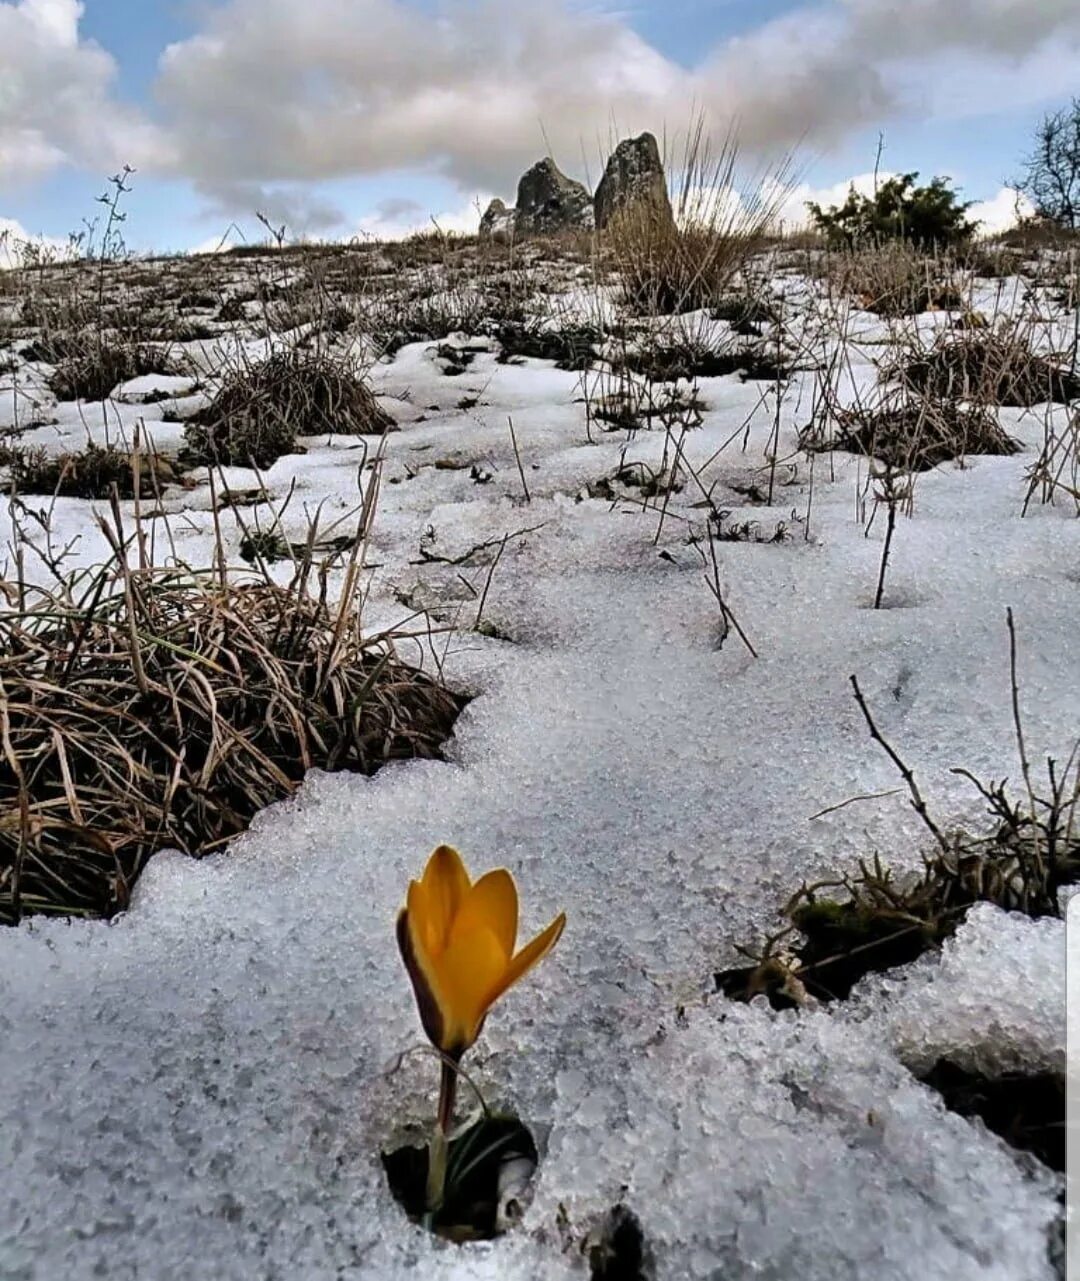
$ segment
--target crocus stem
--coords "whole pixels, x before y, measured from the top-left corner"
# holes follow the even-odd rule
[[[457,1081],[456,1065],[443,1061],[441,1070],[439,1104],[436,1121],[429,1148],[427,1191],[427,1209],[431,1214],[440,1207],[443,1199],[448,1155],[448,1136],[452,1123]]]

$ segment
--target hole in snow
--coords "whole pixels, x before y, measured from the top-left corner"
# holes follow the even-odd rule
[[[411,1219],[440,1236],[458,1242],[491,1239],[502,1234],[520,1218],[531,1194],[531,1183],[538,1161],[538,1151],[531,1132],[517,1118],[507,1116],[486,1116],[450,1141],[447,1168],[446,1194],[441,1208],[432,1216],[426,1212],[427,1146],[406,1145],[380,1155],[391,1191]]]
[[[1066,1093],[1064,1076],[1053,1072],[1027,1073],[1013,1072],[995,1076],[965,1070],[943,1057],[921,1079],[940,1094],[949,1110],[966,1117],[978,1117],[993,1132],[1018,1151],[1028,1152],[1053,1170],[1064,1173],[1066,1166]]]
[[[887,586],[880,604],[875,608],[885,611],[912,608],[916,608],[924,604],[928,598],[924,595],[910,588],[899,587],[891,588]],[[875,610],[874,595],[871,594],[860,599],[858,603],[860,609]]]
[[[621,1203],[610,1210],[585,1241],[584,1250],[588,1258],[592,1281],[653,1281],[655,1274],[652,1260],[639,1219],[632,1211]]]
[[[848,998],[855,983],[869,972],[886,970],[915,961],[926,949],[938,946],[939,934],[936,921],[922,921],[892,900],[877,896],[878,886],[868,880],[859,884],[859,892],[845,903],[808,896],[798,906],[789,905],[788,917],[803,936],[803,942],[793,949],[767,949],[756,964],[717,972],[714,977],[717,989],[734,1000],[749,1001],[764,994],[774,1009],[798,1008],[810,997],[823,1001]]]

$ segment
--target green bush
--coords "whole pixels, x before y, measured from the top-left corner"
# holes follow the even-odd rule
[[[845,203],[825,210],[816,202],[807,202],[815,227],[825,234],[831,246],[852,249],[894,240],[904,240],[924,249],[956,245],[968,241],[977,226],[964,216],[971,203],[961,203],[946,177],[935,177],[928,185],[916,186],[917,171],[886,179],[871,198],[850,189]]]

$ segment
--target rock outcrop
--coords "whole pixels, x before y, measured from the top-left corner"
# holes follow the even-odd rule
[[[599,229],[606,227],[615,215],[633,208],[673,227],[674,221],[658,144],[653,134],[646,132],[637,137],[620,142],[609,159],[594,198],[595,225]]]
[[[519,181],[515,208],[508,208],[501,199],[493,199],[480,220],[480,236],[507,240],[510,236],[551,235],[570,230],[604,229],[616,215],[633,209],[663,228],[675,224],[656,136],[646,131],[637,137],[621,141],[610,156],[594,198],[583,185],[562,173],[550,158],[544,158],[531,167]]]

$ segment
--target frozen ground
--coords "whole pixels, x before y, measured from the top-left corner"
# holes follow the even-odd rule
[[[943,466],[916,481],[914,515],[898,527],[883,611],[871,606],[885,520],[866,537],[858,518],[859,463],[849,455],[818,456],[811,479],[793,432],[807,418],[812,378],[797,376],[782,403],[777,505],[747,508],[735,488],[762,464],[776,408],[763,383],[702,379],[705,420],[685,446],[697,468],[750,417],[749,446],[737,439],[702,473],[737,519],[790,523],[787,543],[717,545],[723,591],[758,658],[732,632],[720,647],[718,610],[687,532],[704,525],[694,484],[674,496],[658,539],[658,513],[579,496],[622,459],[660,460],[663,432],[586,436],[581,377],[533,360],[506,366],[482,352],[462,376],[446,378],[425,343],[376,368],[372,381],[403,430],[390,436],[372,557],[371,625],[388,625],[408,612],[400,599],[436,601],[464,630],[432,639],[449,678],[474,691],[445,763],[393,765],[371,779],[313,773],[293,800],[266,812],[227,853],[198,863],[164,852],[150,863],[129,912],[110,924],[33,921],[0,934],[0,1270],[3,1281],[175,1281],[197,1275],[228,1281],[427,1278],[527,1281],[587,1275],[580,1243],[597,1218],[621,1200],[639,1216],[661,1278],[790,1281],[1050,1281],[1047,1234],[1060,1184],[978,1125],[952,1114],[913,1074],[944,1053],[984,1067],[1065,1067],[1064,924],[976,909],[941,956],[863,983],[847,1003],[794,1015],[713,995],[712,973],[776,923],[776,909],[802,878],[837,871],[876,849],[899,867],[916,866],[925,835],[902,794],[810,817],[848,797],[896,788],[895,771],[869,740],[847,680],[855,672],[884,733],[901,749],[943,825],[979,822],[981,801],[948,767],[962,764],[982,778],[1016,774],[1004,610],[1017,616],[1023,706],[1032,756],[1067,755],[1080,725],[1080,523],[1059,507],[1020,512],[1031,453]],[[512,1107],[534,1128],[542,1152],[534,1198],[521,1225],[494,1243],[455,1247],[410,1226],[387,1190],[378,1153],[433,1110],[434,1066],[425,1055],[394,1062],[422,1036],[392,931],[408,880],[439,841],[457,844],[474,870],[505,863],[519,880],[527,928],[566,908],[568,929],[554,954],[494,1011],[468,1063],[492,1103]],[[323,498],[333,515],[357,505],[357,441],[337,437],[274,464],[265,481],[278,498],[297,479],[291,521]],[[482,586],[488,565],[417,564],[421,545],[449,558],[510,533],[484,612],[506,640],[466,631],[476,609],[458,575]],[[212,519],[198,491],[167,494],[181,556],[208,556]],[[58,503],[56,526],[94,556],[87,503]],[[166,434],[141,382],[113,412]],[[1004,425],[1034,446],[1043,416],[1003,411]],[[424,464],[449,458],[480,464],[492,481]],[[511,414],[532,501],[526,506],[506,424]],[[871,386],[870,347],[856,353],[853,381]]]

